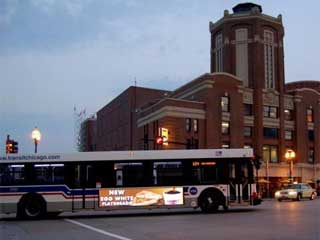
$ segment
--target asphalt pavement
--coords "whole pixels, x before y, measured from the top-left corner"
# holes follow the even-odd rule
[[[299,202],[291,201],[278,202],[273,200],[263,202],[260,206],[231,208],[227,213],[223,211],[213,214],[204,214],[199,211],[191,210],[156,210],[97,212],[65,213],[58,217],[49,219],[29,221],[18,220],[12,215],[2,215],[0,222],[0,239],[7,240],[15,240],[19,239],[28,240],[54,240],[58,239],[95,240],[105,239],[110,240],[163,240],[213,239],[234,240],[249,239],[270,240],[274,239],[307,240],[320,240],[320,199],[312,201],[304,200]]]

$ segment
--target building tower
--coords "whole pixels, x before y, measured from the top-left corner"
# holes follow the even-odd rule
[[[225,9],[223,18],[214,23],[210,22],[211,44],[211,73],[220,72],[226,72],[234,75],[243,81],[244,108],[245,112],[252,112],[252,116],[245,116],[244,122],[245,126],[252,127],[252,137],[257,140],[252,143],[255,150],[256,154],[263,155],[274,155],[279,159],[284,153],[285,149],[278,149],[278,146],[283,146],[284,136],[284,122],[283,118],[284,110],[284,102],[283,98],[284,88],[284,58],[283,43],[284,31],[281,14],[276,17],[263,14],[261,6],[253,3],[242,3],[234,6],[232,15]],[[263,138],[269,135],[274,137],[271,139]]]

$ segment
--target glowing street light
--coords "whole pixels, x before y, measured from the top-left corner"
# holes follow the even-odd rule
[[[39,130],[37,128],[36,126],[32,132],[32,139],[34,140],[35,148],[35,153],[37,153],[37,146],[39,142],[41,139],[41,134]]]
[[[290,182],[292,182],[293,178],[292,180],[293,166],[293,161],[296,156],[295,152],[293,150],[289,149],[288,149],[285,154],[286,161],[287,159],[290,163],[290,170],[289,174],[290,178]]]

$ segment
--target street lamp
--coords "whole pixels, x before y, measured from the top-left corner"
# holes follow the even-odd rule
[[[290,182],[292,183],[293,165],[293,161],[296,155],[294,151],[290,149],[288,149],[285,154],[286,161],[287,159],[290,163],[290,172],[289,170]]]
[[[37,153],[37,146],[39,142],[41,139],[41,134],[39,130],[37,128],[36,126],[32,132],[32,139],[34,140],[35,148],[35,153]]]

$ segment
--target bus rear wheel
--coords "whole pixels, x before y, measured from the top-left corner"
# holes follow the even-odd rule
[[[39,195],[35,194],[28,194],[30,195],[25,195],[21,200],[18,209],[18,217],[25,219],[38,219],[44,217],[46,214],[46,203],[44,199]]]

